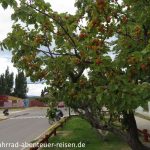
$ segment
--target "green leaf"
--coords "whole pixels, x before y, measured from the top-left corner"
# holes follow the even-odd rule
[[[7,9],[8,5],[9,4],[5,1],[3,1],[2,6],[4,9]]]

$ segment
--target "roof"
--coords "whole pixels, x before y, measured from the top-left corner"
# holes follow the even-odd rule
[[[11,101],[16,100],[23,100],[23,99],[16,97],[12,96],[8,96],[8,100],[13,100]]]
[[[24,100],[22,99],[17,97],[4,95],[0,95],[0,100],[13,100],[11,101],[15,100],[13,101],[18,100]]]

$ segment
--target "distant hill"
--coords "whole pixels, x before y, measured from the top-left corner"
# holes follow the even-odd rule
[[[40,98],[40,96],[27,96],[27,99],[31,100],[34,99]]]

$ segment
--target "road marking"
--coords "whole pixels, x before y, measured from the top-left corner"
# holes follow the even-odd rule
[[[19,116],[21,117],[13,117],[8,119],[35,119],[46,118],[46,116],[25,116],[27,117],[23,116]]]

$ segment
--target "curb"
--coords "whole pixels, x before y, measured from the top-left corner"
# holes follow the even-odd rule
[[[3,121],[8,119],[8,117],[4,118],[0,118],[0,121]]]

